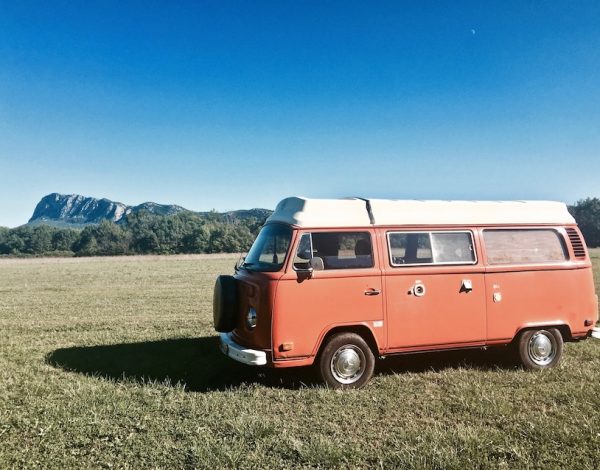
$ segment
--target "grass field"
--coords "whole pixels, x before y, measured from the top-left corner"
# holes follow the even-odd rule
[[[600,457],[600,340],[566,344],[562,363],[556,369],[534,374],[510,367],[498,352],[463,352],[423,355],[386,360],[368,387],[354,391],[330,391],[316,384],[310,370],[276,372],[244,367],[220,355],[212,325],[212,288],[216,274],[231,272],[235,259],[230,257],[168,257],[23,260],[0,260],[0,468],[129,467],[196,467],[279,468],[283,467],[518,468],[598,468]],[[596,286],[600,288],[600,251],[594,251]]]

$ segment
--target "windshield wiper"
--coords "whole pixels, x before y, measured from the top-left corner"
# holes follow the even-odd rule
[[[249,272],[251,272],[251,269],[249,269],[249,266],[252,266],[256,264],[257,263],[249,262],[243,262],[240,266],[245,269]]]

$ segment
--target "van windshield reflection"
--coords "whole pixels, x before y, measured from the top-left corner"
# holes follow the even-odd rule
[[[289,226],[277,224],[271,224],[262,228],[258,236],[252,246],[242,266],[250,271],[267,272],[275,272],[281,270],[285,261],[290,244],[292,231]]]

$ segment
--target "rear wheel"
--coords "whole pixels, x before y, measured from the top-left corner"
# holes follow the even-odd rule
[[[326,343],[320,355],[318,365],[320,374],[324,382],[331,388],[359,388],[369,381],[374,372],[375,358],[367,343],[360,335],[350,332],[334,334]]]
[[[540,329],[526,330],[519,336],[518,347],[519,358],[522,365],[527,369],[536,370],[554,367],[559,361],[562,355],[563,347],[563,341],[561,333],[555,328],[550,328],[546,329]]]

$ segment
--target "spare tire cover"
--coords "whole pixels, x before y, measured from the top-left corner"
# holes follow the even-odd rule
[[[213,317],[215,330],[219,332],[229,332],[234,329],[237,309],[237,286],[235,278],[229,275],[222,275],[217,278],[214,289],[213,302]]]

